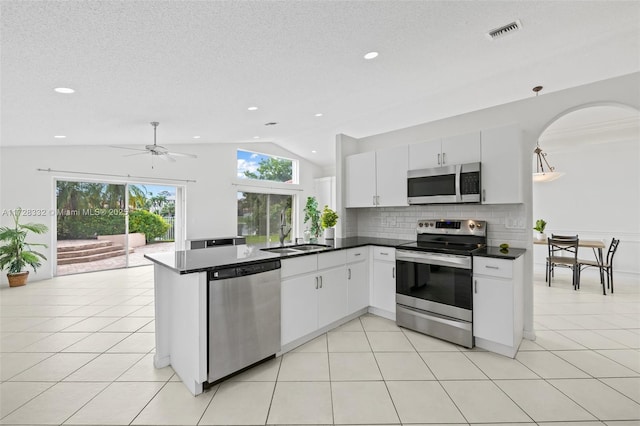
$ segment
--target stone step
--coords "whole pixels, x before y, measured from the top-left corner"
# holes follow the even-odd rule
[[[76,257],[66,258],[59,258],[57,262],[58,265],[65,265],[79,263],[85,263],[100,260],[121,256],[125,255],[125,249],[121,247],[115,250],[107,252],[80,256]],[[129,253],[134,253],[134,248],[129,249]]]
[[[73,243],[69,242],[68,244],[60,245],[60,243],[57,247],[57,251],[58,253],[91,249],[111,246],[114,244],[110,241],[101,241],[95,240],[95,242],[89,242]]]
[[[71,251],[62,251],[57,254],[58,259],[62,259],[80,257],[88,256],[96,254],[107,253],[122,250],[125,248],[119,244],[109,244],[101,247],[83,248],[77,250]]]

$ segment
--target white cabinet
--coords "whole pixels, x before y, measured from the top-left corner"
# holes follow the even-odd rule
[[[482,204],[510,204],[523,203],[523,173],[524,165],[522,141],[522,133],[519,127],[514,125],[481,131],[481,166]]]
[[[346,279],[346,254],[344,250],[330,252],[282,260],[281,279],[281,345],[283,346],[338,320],[347,316],[348,295]]]
[[[371,151],[346,157],[346,192],[345,207],[370,207],[375,206],[376,186],[376,155],[375,151]]]
[[[522,288],[523,270],[523,261],[522,256],[514,260],[482,257],[474,257],[473,276],[473,331],[476,346],[507,356],[514,357],[521,341],[523,332],[523,292]]]
[[[372,250],[373,252],[373,274],[371,282],[371,286],[370,305],[375,313],[388,318],[395,320],[395,313],[396,305],[395,296],[396,292],[395,273],[395,248],[373,246]]]
[[[481,161],[480,131],[471,133],[429,141],[409,146],[409,170],[414,170],[458,164],[472,163]]]
[[[360,247],[347,250],[347,276],[348,298],[348,313],[351,314],[369,306],[369,276],[368,247]]]
[[[345,207],[407,206],[407,190],[408,146],[400,146],[353,155],[346,157],[346,189]]]

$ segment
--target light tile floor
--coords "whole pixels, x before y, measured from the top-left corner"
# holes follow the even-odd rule
[[[601,296],[597,280],[584,277],[581,291],[573,291],[569,281],[557,276],[551,289],[537,276],[534,288],[536,341],[524,341],[515,360],[475,349],[469,350],[397,327],[393,322],[371,315],[362,316],[286,354],[232,378],[193,398],[170,368],[153,368],[154,328],[152,267],[127,269],[60,277],[0,291],[0,424],[149,425],[298,424],[528,424],[586,426],[628,426],[640,424],[640,284],[637,278],[617,277],[616,294]]]

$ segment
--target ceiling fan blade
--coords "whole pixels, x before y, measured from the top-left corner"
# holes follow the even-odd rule
[[[168,155],[183,157],[196,158],[197,158],[197,155],[187,153],[171,152],[167,152]]]
[[[145,150],[141,150],[145,152],[140,152],[132,154],[125,155],[122,157],[129,157],[134,156],[143,155],[147,154],[147,151]]]
[[[132,148],[121,146],[110,146],[108,147],[120,149],[132,150],[136,151],[147,152],[147,150],[145,149]]]
[[[156,154],[154,155],[165,161],[174,162],[176,162],[176,160],[169,155],[167,154]]]

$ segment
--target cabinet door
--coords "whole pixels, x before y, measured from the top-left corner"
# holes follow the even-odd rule
[[[375,152],[371,151],[346,157],[346,184],[345,207],[371,207],[375,205],[376,185],[376,165],[375,161],[376,157]]]
[[[371,299],[371,306],[390,312],[395,314],[396,304],[395,296],[396,294],[395,271],[395,262],[374,261],[373,266],[373,281]]]
[[[450,165],[480,162],[481,160],[481,155],[480,132],[476,132],[467,134],[450,137],[442,139],[442,164],[446,166]]]
[[[316,274],[311,274],[307,275],[303,275],[281,281],[281,344],[284,345],[293,341],[314,331],[318,328],[318,292],[315,287],[315,280]]]
[[[473,332],[474,336],[505,345],[509,346],[513,346],[514,342],[513,291],[512,280],[486,277],[474,277],[473,312]]]
[[[377,194],[377,206],[407,206],[407,182],[408,160],[408,146],[400,146],[381,150],[376,152]]]
[[[319,287],[317,291],[318,299],[318,329],[346,316],[347,315],[348,295],[346,276],[346,270],[343,264],[342,267],[325,270],[318,272],[319,283]]]
[[[516,126],[509,126],[500,128],[485,130],[481,131],[481,170],[482,204],[502,204],[523,203],[523,172],[525,168],[523,163],[522,136],[520,129]],[[531,152],[530,162],[533,154]]]
[[[409,170],[417,170],[429,168],[440,167],[441,165],[441,140],[439,139],[429,141],[410,145],[409,146]]]
[[[368,268],[368,262],[358,262],[358,263],[347,264],[348,307],[348,315],[366,307],[369,306],[369,291]]]

